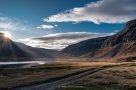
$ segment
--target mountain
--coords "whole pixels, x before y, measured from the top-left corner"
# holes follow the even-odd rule
[[[55,58],[56,56],[58,51],[56,50],[52,50],[40,48],[36,48],[28,46],[24,44],[16,42],[13,41],[8,38],[5,37],[3,33],[0,33],[0,58],[1,62],[3,60],[10,60],[8,59],[12,60],[10,59],[17,60],[22,60],[20,59],[25,60],[26,58],[28,59],[29,57],[29,60],[35,58],[46,58],[44,59]]]
[[[87,40],[80,42],[76,44],[71,45],[65,48],[59,53],[59,57],[64,58],[70,57],[75,58],[111,58],[122,59],[127,60],[136,58],[136,20],[132,20],[128,22],[127,23],[124,29],[120,32],[114,35],[105,37],[101,37]]]

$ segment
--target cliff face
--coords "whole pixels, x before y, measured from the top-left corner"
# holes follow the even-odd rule
[[[112,36],[97,38],[91,39],[84,41],[80,42],[76,44],[71,45],[67,47],[60,52],[59,57],[75,57],[80,58],[78,57],[93,58],[111,58],[111,57],[115,58],[130,57],[135,57],[136,55],[136,20],[133,20],[128,22],[123,30],[123,31],[120,32]]]
[[[136,42],[136,20],[131,20],[133,21],[129,21],[126,25],[123,31],[122,31],[115,35],[108,38],[106,38],[108,39],[103,42],[103,46],[112,46],[122,43],[132,42]]]

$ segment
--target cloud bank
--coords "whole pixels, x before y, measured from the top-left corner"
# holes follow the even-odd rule
[[[34,38],[30,38],[23,40],[24,43],[34,47],[39,47],[49,49],[55,49],[60,50],[68,46],[69,45],[77,43],[81,41],[89,39],[98,37],[102,37],[115,34],[114,32],[112,33],[100,33],[84,32],[68,32],[66,33],[61,33],[51,34],[41,37]]]
[[[82,21],[92,22],[97,24],[102,23],[123,23],[136,18],[136,1],[134,0],[99,0],[99,1],[91,3],[88,4],[83,7],[77,7],[70,10],[66,10],[65,12],[59,13],[55,15],[49,16],[48,18],[44,18],[44,20],[42,21],[49,22],[84,22]]]

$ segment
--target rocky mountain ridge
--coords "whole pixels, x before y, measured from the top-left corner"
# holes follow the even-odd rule
[[[59,54],[59,57],[64,58],[68,57],[81,58],[118,58],[131,57],[135,57],[136,55],[136,20],[132,20],[128,22],[127,23],[124,29],[120,32],[114,35],[105,37],[101,37],[87,40],[80,42],[76,44],[71,45],[62,50]]]

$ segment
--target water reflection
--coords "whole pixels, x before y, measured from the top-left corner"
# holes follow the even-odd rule
[[[26,68],[34,66],[41,65],[48,63],[50,62],[47,61],[14,61],[10,62],[0,62],[0,68],[18,68],[16,67],[22,68]]]
[[[10,64],[46,64],[47,61],[13,61],[11,62],[0,62],[0,65],[4,65],[5,63],[5,65]]]

